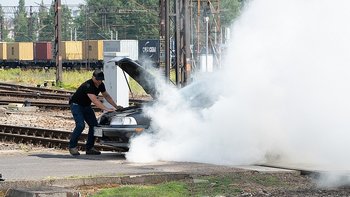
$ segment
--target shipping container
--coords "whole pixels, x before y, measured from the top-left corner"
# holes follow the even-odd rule
[[[82,60],[82,41],[62,41],[61,44],[60,48],[61,50],[62,60]]]
[[[50,42],[38,42],[34,43],[35,53],[34,52],[34,57],[36,61],[48,61],[52,60],[52,43]]]
[[[141,40],[137,43],[139,43],[139,60],[142,62],[147,63],[154,64],[154,66],[158,66],[159,62],[160,48],[160,41],[158,40]]]
[[[133,60],[138,60],[138,52],[139,54],[138,45],[138,40],[120,40],[120,52],[128,54],[129,58]]]
[[[138,60],[138,52],[139,54],[138,45],[138,40],[104,40],[103,43],[103,50],[104,54],[106,51],[107,53],[112,52],[121,52],[121,53],[126,55],[130,58],[134,60]]]
[[[103,40],[85,40],[87,41],[83,41],[82,47],[83,59],[84,60],[94,61],[103,60]]]
[[[7,47],[6,49],[7,43],[5,42],[0,42],[0,60],[6,60],[7,58]]]
[[[7,59],[10,60],[24,61],[27,60],[33,60],[33,42],[9,42],[11,43],[7,43]]]
[[[109,52],[120,52],[120,41],[118,40],[104,40],[103,43],[103,51],[104,53]]]

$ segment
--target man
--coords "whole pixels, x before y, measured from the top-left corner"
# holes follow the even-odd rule
[[[92,78],[84,82],[76,91],[71,98],[69,102],[73,116],[76,125],[71,135],[69,146],[69,151],[71,155],[75,156],[80,154],[77,147],[77,143],[80,136],[85,127],[85,122],[88,124],[89,128],[88,136],[86,144],[86,154],[95,155],[101,154],[101,152],[94,148],[95,139],[94,132],[93,128],[98,124],[95,114],[91,106],[91,101],[94,105],[102,110],[111,112],[123,107],[117,105],[113,100],[106,90],[103,82],[104,78],[104,73],[100,70],[94,70]],[[97,97],[100,92],[101,92],[103,96],[113,107],[108,109]]]

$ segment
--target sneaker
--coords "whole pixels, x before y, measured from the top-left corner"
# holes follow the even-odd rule
[[[96,149],[94,147],[88,150],[86,150],[86,154],[89,155],[99,155],[102,153]]]
[[[75,156],[80,155],[80,154],[77,148],[69,148],[69,151],[71,155]]]

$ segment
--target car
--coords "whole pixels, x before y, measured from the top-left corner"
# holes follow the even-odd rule
[[[144,105],[151,105],[152,101],[145,101],[144,103],[138,104],[128,107],[117,110],[113,112],[104,112],[98,119],[98,126],[94,127],[94,134],[99,140],[101,144],[113,147],[119,151],[128,151],[129,147],[129,140],[132,136],[140,133],[149,128],[151,119],[145,115],[142,111]],[[139,63],[128,58],[124,58],[120,59],[116,58],[111,60],[138,83],[145,91],[148,94],[155,100],[158,94],[155,88],[155,77],[142,67]]]
[[[138,83],[145,91],[148,94],[152,97],[152,100],[144,103],[128,107],[112,112],[104,112],[98,119],[98,126],[94,127],[94,136],[98,137],[101,144],[113,147],[119,151],[128,151],[129,147],[129,141],[132,136],[139,134],[150,128],[152,118],[143,113],[143,108],[146,106],[152,106],[156,102],[159,95],[156,84],[156,77],[148,71],[138,62],[127,58],[116,58],[111,60]],[[186,100],[191,108],[198,109],[209,107],[217,100],[217,92],[213,91],[208,91],[208,83],[212,82],[208,80],[197,81],[192,84],[181,89],[181,94]]]

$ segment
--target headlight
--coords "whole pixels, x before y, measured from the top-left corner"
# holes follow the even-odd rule
[[[113,117],[110,124],[113,125],[137,125],[137,124],[136,120],[132,117]]]

